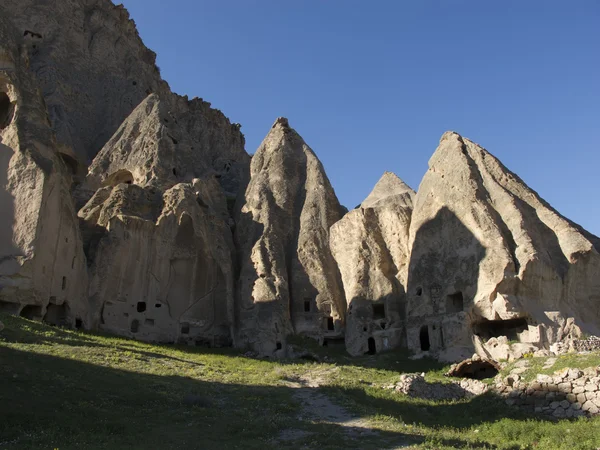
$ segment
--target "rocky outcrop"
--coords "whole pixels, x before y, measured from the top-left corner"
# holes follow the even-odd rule
[[[406,281],[408,262],[408,238],[414,192],[393,173],[385,172],[371,193],[359,207],[351,211],[330,228],[330,246],[341,272],[347,305],[347,314],[345,339],[347,351],[353,355],[376,352],[406,345],[405,335]]]
[[[213,177],[219,181],[229,199],[235,201],[239,189],[245,187],[250,158],[244,149],[244,139],[238,124],[232,124],[220,111],[212,109],[209,103],[196,99],[190,101],[174,94],[158,95],[152,94],[143,101],[124,122],[95,158],[90,167],[86,182],[88,188],[96,189],[102,186],[130,183],[142,186],[153,186],[164,190],[180,182],[190,182],[194,179]]]
[[[127,11],[122,5],[116,6],[109,0],[58,0],[50,2],[42,2],[34,0],[4,0],[0,6],[0,16],[10,18],[23,50],[27,56],[28,71],[35,77],[45,102],[52,129],[56,137],[58,151],[69,158],[75,171],[86,170],[80,165],[89,163],[136,106],[151,93],[163,94],[169,91],[168,85],[161,79],[159,70],[155,63],[156,55],[144,45]]]
[[[415,351],[430,351],[447,360],[461,360],[477,351],[480,355],[494,359],[496,349],[514,339],[533,348],[547,348],[549,344],[580,333],[580,329],[595,335],[600,321],[600,311],[597,307],[600,296],[600,240],[560,215],[486,150],[453,132],[447,132],[442,138],[416,196],[410,231],[411,256],[408,277],[408,296],[407,315],[409,348]]]
[[[342,210],[321,164],[311,149],[289,125],[287,119],[279,118],[252,158],[251,175],[236,231],[240,265],[237,289],[238,301],[238,344],[251,346],[261,354],[270,355],[284,353],[286,336],[292,334],[305,334],[319,339],[343,337],[345,302],[338,270],[329,250],[329,227],[342,217]]]
[[[30,57],[28,48],[22,45],[19,31],[9,23],[5,14],[0,14],[0,206],[2,213],[0,220],[0,310],[35,319],[43,319],[57,325],[83,325],[88,321],[85,291],[87,276],[83,251],[76,217],[69,193],[71,177],[68,167],[60,157],[56,140],[47,119],[47,111],[43,99],[39,94],[37,81],[29,69]]]
[[[89,299],[95,326],[107,331],[144,340],[164,342],[183,342],[208,346],[226,346],[232,344],[233,306],[233,246],[225,198],[217,181],[212,177],[207,180],[194,179],[192,183],[181,183],[164,192],[151,186],[145,187],[124,183],[99,189],[79,214],[82,219],[90,274]]]

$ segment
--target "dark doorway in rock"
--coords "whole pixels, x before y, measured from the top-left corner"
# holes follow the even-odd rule
[[[456,313],[464,311],[464,304],[463,295],[460,291],[453,294],[447,296],[446,301],[446,313]]]
[[[3,313],[15,315],[18,314],[21,307],[20,303],[16,303],[10,302],[0,301],[0,313]]]
[[[65,276],[63,276],[62,279],[62,289],[63,291],[67,288],[66,287],[67,280]]]
[[[189,334],[190,329],[189,324],[190,323],[182,323],[181,326],[181,334]]]
[[[82,319],[77,318],[75,322],[75,327],[76,329],[80,329],[84,326],[83,325]]]
[[[419,336],[420,340],[420,346],[422,351],[428,351],[430,348],[429,330],[427,325],[425,325],[421,327]]]
[[[373,319],[375,320],[384,319],[385,317],[385,305],[382,303],[375,303],[372,305],[373,313]]]
[[[0,91],[0,130],[1,130],[9,126],[12,120],[14,113],[14,106],[11,102],[10,99],[6,93]]]
[[[311,310],[311,299],[309,298],[305,298],[304,303],[304,312],[310,312]]]
[[[130,331],[133,333],[137,333],[139,329],[139,321],[136,319],[134,319],[131,323],[130,327]]]
[[[58,326],[64,326],[68,325],[68,314],[67,307],[64,303],[61,305],[49,304],[47,307],[46,313],[43,319],[43,321],[51,325]]]
[[[76,175],[78,171],[78,163],[76,159],[69,155],[63,153],[59,153],[59,155],[61,159],[65,164],[69,170],[69,171],[72,175]]]
[[[42,307],[37,305],[27,305],[20,311],[20,316],[26,318],[30,320],[38,319],[41,318]]]
[[[137,305],[137,312],[145,312],[146,310],[146,302],[138,302]]]
[[[335,326],[333,317],[328,317],[327,320],[327,328],[330,332],[331,331],[335,330]]]
[[[422,287],[418,287],[416,290],[416,296],[421,296],[422,294]]]
[[[106,179],[103,183],[103,186],[116,186],[121,183],[128,184],[132,184],[134,180],[132,173],[129,170],[122,169],[115,172],[108,177]]]
[[[482,340],[486,341],[493,337],[498,337],[505,336],[509,340],[518,340],[518,334],[528,329],[527,318],[515,318],[517,319],[503,320],[483,320],[473,324],[472,328],[475,335],[479,336]]]
[[[280,342],[276,342],[276,350],[281,350],[282,348],[282,343]]]
[[[447,374],[449,376],[463,378],[480,379],[493,378],[498,374],[500,367],[495,361],[482,359],[474,360],[469,359],[453,366]]]
[[[376,354],[376,345],[375,341],[373,337],[369,337],[371,338],[368,338],[368,351],[367,353],[371,355]]]

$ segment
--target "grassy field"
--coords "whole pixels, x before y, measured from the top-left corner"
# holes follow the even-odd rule
[[[0,333],[0,449],[339,449],[384,449],[407,448],[432,449],[461,448],[486,449],[594,449],[600,447],[600,418],[555,422],[529,416],[503,405],[501,400],[491,395],[456,402],[440,402],[412,399],[380,387],[398,379],[399,373],[425,371],[429,380],[442,380],[443,367],[431,360],[409,360],[406,354],[391,353],[349,359],[340,351],[327,354],[327,362],[259,360],[245,357],[237,350],[210,350],[188,347],[150,345],[130,340],[54,328],[20,318],[0,315],[6,329]],[[319,408],[331,409],[336,417],[329,420]],[[583,364],[597,362],[597,354]],[[323,357],[325,349],[317,348]]]

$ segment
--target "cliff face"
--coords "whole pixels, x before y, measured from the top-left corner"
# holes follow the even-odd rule
[[[348,213],[331,227],[330,246],[341,273],[348,309],[346,325],[345,340],[347,351],[353,355],[378,352],[405,345],[406,275],[409,257],[408,238],[414,192],[394,174],[386,172],[379,181],[371,193],[359,207]]]
[[[600,334],[600,240],[560,215],[487,151],[455,133],[445,133],[416,194],[392,173],[385,174],[361,206],[345,215],[317,156],[283,118],[278,119],[252,159],[245,151],[241,128],[201,99],[188,100],[171,92],[155,65],[155,55],[143,45],[126,10],[106,0],[4,0],[0,10],[0,310],[57,324],[101,329],[141,339],[212,346],[251,346],[264,356],[285,356],[288,335],[303,334],[325,345],[343,340],[352,355],[403,347],[453,361],[477,353],[496,359],[527,352],[585,333]]]
[[[322,341],[326,337],[342,337],[345,307],[338,270],[328,246],[330,226],[341,218],[342,210],[321,164],[312,151],[295,131],[289,127],[287,119],[279,118],[252,158],[250,182],[246,191],[240,219],[236,231],[241,270],[237,287],[239,311],[238,330],[240,345],[247,343],[263,354],[271,354],[285,351],[285,339],[288,334],[303,334],[312,336]]]
[[[600,254],[600,240],[560,215],[495,158],[483,148],[455,133],[447,132],[442,138],[417,193],[410,229],[410,266],[408,276],[408,342],[411,349],[437,351],[444,358],[453,360],[471,354],[475,351],[498,358],[523,349],[547,348],[550,343],[581,332],[598,333],[600,318],[597,306],[600,298]],[[519,340],[520,344],[509,346],[507,340]]]
[[[151,93],[163,94],[169,91],[168,85],[162,80],[155,62],[156,55],[144,45],[126,9],[107,0],[59,0],[48,2],[33,0],[4,0],[0,6],[1,15],[10,19],[18,39],[17,43],[28,56],[27,70],[37,81],[37,85],[47,106],[47,111],[56,139],[57,150],[76,158],[81,163],[86,164],[90,162],[134,108]]]
[[[77,220],[69,192],[71,177],[69,170],[57,151],[55,136],[47,120],[47,112],[43,99],[39,94],[37,80],[29,69],[29,49],[22,44],[19,31],[1,14],[0,19],[0,205],[2,213],[0,232],[0,309],[31,318],[44,319],[51,323],[71,325],[85,321],[87,311],[85,289],[87,275]]]

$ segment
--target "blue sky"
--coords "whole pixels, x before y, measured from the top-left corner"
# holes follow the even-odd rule
[[[401,0],[237,0],[219,1],[197,0],[124,0],[146,45],[157,53],[163,76],[177,93],[204,98],[234,121],[241,123],[249,154],[254,152],[278,116],[286,116],[320,158],[342,204],[352,209],[365,198],[384,171],[393,171],[416,190],[443,132],[452,129],[484,146],[563,214],[600,236],[600,2],[593,0],[561,1]]]

